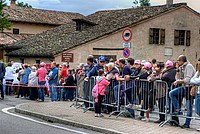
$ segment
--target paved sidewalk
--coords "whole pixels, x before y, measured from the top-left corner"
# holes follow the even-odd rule
[[[84,128],[98,131],[104,133],[117,133],[115,134],[123,133],[134,134],[132,133],[143,134],[195,134],[199,134],[199,132],[194,129],[183,129],[176,127],[172,127],[168,125],[165,126],[161,128],[156,124],[152,122],[147,122],[123,117],[115,118],[115,116],[110,117],[106,114],[105,113],[103,118],[94,117],[94,112],[90,111],[89,111],[85,113],[84,114],[82,109],[77,109],[69,106],[74,102],[46,102],[42,103],[38,102],[30,102],[32,103],[23,104],[16,106],[16,112],[20,112],[21,113],[30,115],[41,118],[45,120],[71,125]]]

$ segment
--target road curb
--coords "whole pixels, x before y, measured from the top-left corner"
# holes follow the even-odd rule
[[[20,108],[22,105],[27,105],[27,103],[25,104],[20,104],[16,106],[15,107],[15,112],[18,113],[19,113],[31,116],[36,117],[49,122],[58,123],[67,125],[77,127],[86,129],[99,132],[107,134],[125,134],[125,133],[110,129],[108,129],[92,125],[86,124],[85,124],[78,122],[70,120],[63,119],[55,116],[47,115],[40,113],[30,111]]]

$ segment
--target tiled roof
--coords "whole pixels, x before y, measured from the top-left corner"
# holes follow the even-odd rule
[[[47,24],[54,25],[60,25],[68,23],[72,21],[72,19],[75,19],[84,17],[84,16],[78,13],[66,12],[56,11],[48,10],[44,10],[32,8],[28,8],[18,7],[17,6],[13,7],[8,7],[8,6],[4,8],[4,13],[8,15],[9,15],[9,20],[12,21],[22,22],[35,23]]]
[[[11,56],[31,56],[29,57],[39,56],[43,57],[44,56],[49,56],[53,57],[54,55],[59,53],[63,51],[80,45],[90,41],[109,34],[118,30],[129,26],[137,23],[141,21],[161,14],[168,11],[173,10],[181,6],[185,6],[187,4],[183,4],[179,3],[181,4],[175,4],[172,6],[168,7],[165,5],[159,6],[155,6],[140,8],[134,8],[118,10],[114,10],[100,11],[95,13],[88,16],[87,17],[87,21],[91,21],[99,25],[97,25],[90,27],[83,31],[76,31],[74,30],[75,24],[73,22],[56,28],[26,39],[13,44],[14,45],[24,46],[22,47],[24,48],[9,53],[6,55]],[[28,47],[24,47],[25,46],[30,46]]]
[[[20,40],[27,38],[27,37],[32,35],[28,34],[30,35],[26,34],[17,34],[7,33],[3,32],[5,33],[0,33],[0,45],[11,44]]]

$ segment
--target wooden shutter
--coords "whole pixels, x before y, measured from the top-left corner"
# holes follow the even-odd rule
[[[174,32],[174,45],[179,45],[180,44],[179,41],[179,32],[180,31],[176,30]]]
[[[160,29],[160,44],[163,45],[165,44],[165,29]]]
[[[150,28],[149,31],[149,44],[153,44],[153,28]]]
[[[190,31],[186,31],[186,46],[190,46],[191,33]]]

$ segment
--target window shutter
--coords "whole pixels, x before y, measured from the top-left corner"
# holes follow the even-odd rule
[[[153,44],[153,28],[150,28],[149,31],[149,44]]]
[[[174,32],[174,45],[179,45],[179,32],[180,31],[176,30]]]
[[[160,29],[160,44],[163,45],[165,44],[165,29]]]
[[[191,33],[190,31],[186,31],[186,46],[190,46]]]

